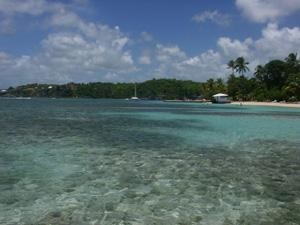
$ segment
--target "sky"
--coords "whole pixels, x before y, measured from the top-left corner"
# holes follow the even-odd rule
[[[172,78],[199,81],[205,81],[210,78],[220,78],[225,79],[231,73],[226,64],[230,60],[242,56],[249,62],[250,71],[249,76],[254,72],[256,66],[267,62],[273,59],[283,59],[290,53],[300,53],[300,0],[150,0],[7,0],[0,0],[0,88],[4,88],[31,83],[46,83],[59,84],[71,82],[139,82],[155,78]]]

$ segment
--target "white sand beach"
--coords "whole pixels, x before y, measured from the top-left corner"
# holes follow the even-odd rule
[[[278,102],[258,102],[250,101],[247,101],[243,102],[231,102],[231,104],[238,105],[243,104],[241,105],[246,105],[263,106],[272,106],[285,107],[300,108],[300,103],[294,103]]]

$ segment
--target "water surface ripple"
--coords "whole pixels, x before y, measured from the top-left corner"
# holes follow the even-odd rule
[[[235,224],[278,225],[295,225],[300,223],[300,111],[296,109],[269,107],[170,103],[150,101],[137,101],[77,99],[0,99],[0,225],[13,225],[122,224],[172,225],[176,224],[231,225]]]

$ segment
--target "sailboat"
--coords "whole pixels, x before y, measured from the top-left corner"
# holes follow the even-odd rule
[[[137,92],[136,85],[135,83],[134,96],[130,98],[132,99],[130,100],[139,100],[138,96],[137,98]]]

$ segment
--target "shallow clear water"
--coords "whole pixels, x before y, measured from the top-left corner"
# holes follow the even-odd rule
[[[210,224],[214,225],[249,224],[285,224],[300,224],[300,110],[284,108],[222,105],[189,104],[157,102],[77,99],[33,99],[29,100],[11,99],[0,99],[0,224],[57,224],[188,224]]]

